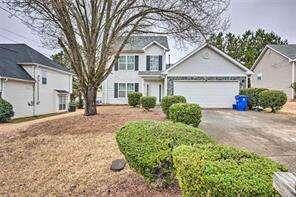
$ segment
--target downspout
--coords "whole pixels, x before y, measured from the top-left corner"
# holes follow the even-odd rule
[[[36,68],[34,65],[34,75],[35,83],[33,85],[33,116],[35,116],[36,112],[35,106],[36,106],[35,92],[36,86]]]
[[[293,61],[292,64],[292,84],[294,84],[295,80],[295,61]],[[295,91],[292,87],[292,101],[295,97]]]

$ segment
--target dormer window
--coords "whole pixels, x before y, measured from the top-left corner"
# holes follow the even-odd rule
[[[43,85],[47,84],[47,72],[44,70],[42,70],[41,73],[41,78],[42,84],[45,84]]]
[[[150,55],[151,56],[147,56],[146,59],[146,70],[149,71],[162,71],[162,56]]]

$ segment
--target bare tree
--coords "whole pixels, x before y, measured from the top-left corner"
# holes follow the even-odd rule
[[[97,113],[96,108],[96,96],[98,87],[106,78],[112,70],[113,65],[118,58],[120,53],[132,35],[141,34],[145,33],[170,35],[182,40],[193,42],[200,41],[203,37],[219,30],[224,24],[223,14],[229,3],[229,0],[8,0],[3,2],[12,13],[19,18],[25,19],[27,25],[34,30],[50,38],[52,43],[58,43],[70,60],[72,68],[77,76],[82,91],[85,99],[85,115],[94,115]]]

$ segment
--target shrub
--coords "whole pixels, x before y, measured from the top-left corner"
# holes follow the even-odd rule
[[[156,106],[156,102],[157,98],[152,96],[144,96],[140,98],[141,105],[144,109],[148,110],[155,107]]]
[[[155,182],[163,184],[169,184],[174,179],[172,159],[172,152],[173,148],[183,144],[187,145],[211,143],[211,139],[199,129],[180,123],[165,122],[149,121],[138,121],[136,122],[129,122],[118,131],[116,135],[116,139],[120,150],[124,155],[129,165],[144,177],[149,182]]]
[[[134,93],[129,93],[128,96],[128,102],[129,106],[131,106],[135,107],[139,105],[140,105],[140,98],[142,97],[142,93],[138,92],[132,92]]]
[[[186,103],[186,98],[183,96],[179,96],[175,95],[173,96],[167,96],[163,97],[161,104],[162,110],[166,115],[167,118],[169,118],[169,109],[171,105],[178,103]]]
[[[75,112],[76,110],[76,105],[75,101],[71,101],[69,104],[69,108],[68,111],[71,112]]]
[[[283,106],[287,101],[287,96],[283,91],[273,90],[267,90],[260,93],[259,98],[260,106],[265,109],[266,108],[271,108],[271,109],[273,113],[281,109]]]
[[[0,122],[6,122],[10,120],[14,115],[13,106],[7,101],[1,98],[0,99]]]
[[[249,100],[248,105],[251,110],[252,108],[260,106],[259,99],[259,97],[260,93],[266,90],[269,90],[265,88],[247,88],[245,89],[240,90],[240,95],[244,95],[248,96]]]
[[[212,144],[214,145],[203,145],[198,147],[184,146],[177,147],[173,152],[173,161],[178,181],[183,194],[183,196],[247,196],[273,196],[277,193],[273,188],[272,178],[275,171],[287,171],[284,167],[277,163],[271,160],[246,151],[236,149],[236,148]]]
[[[178,104],[173,104],[169,109],[169,115],[170,119],[174,122],[180,122],[196,127],[200,124],[202,115],[201,113],[201,109],[198,104],[180,103],[176,103]]]

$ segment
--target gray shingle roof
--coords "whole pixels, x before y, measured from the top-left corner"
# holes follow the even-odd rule
[[[60,70],[69,72],[69,70],[63,66],[57,63],[38,52],[25,44],[0,44],[0,76],[4,77],[8,77],[21,79],[28,80],[35,80],[18,64],[21,63],[35,63],[40,64]]]
[[[129,41],[126,45],[123,50],[126,51],[132,51],[141,50],[146,46],[152,43],[152,42],[156,42],[160,44],[168,49],[169,49],[169,46],[168,41],[166,36],[132,36],[129,40]]]
[[[296,59],[296,44],[288,44],[286,45],[267,45],[270,47],[284,55],[293,60]]]

